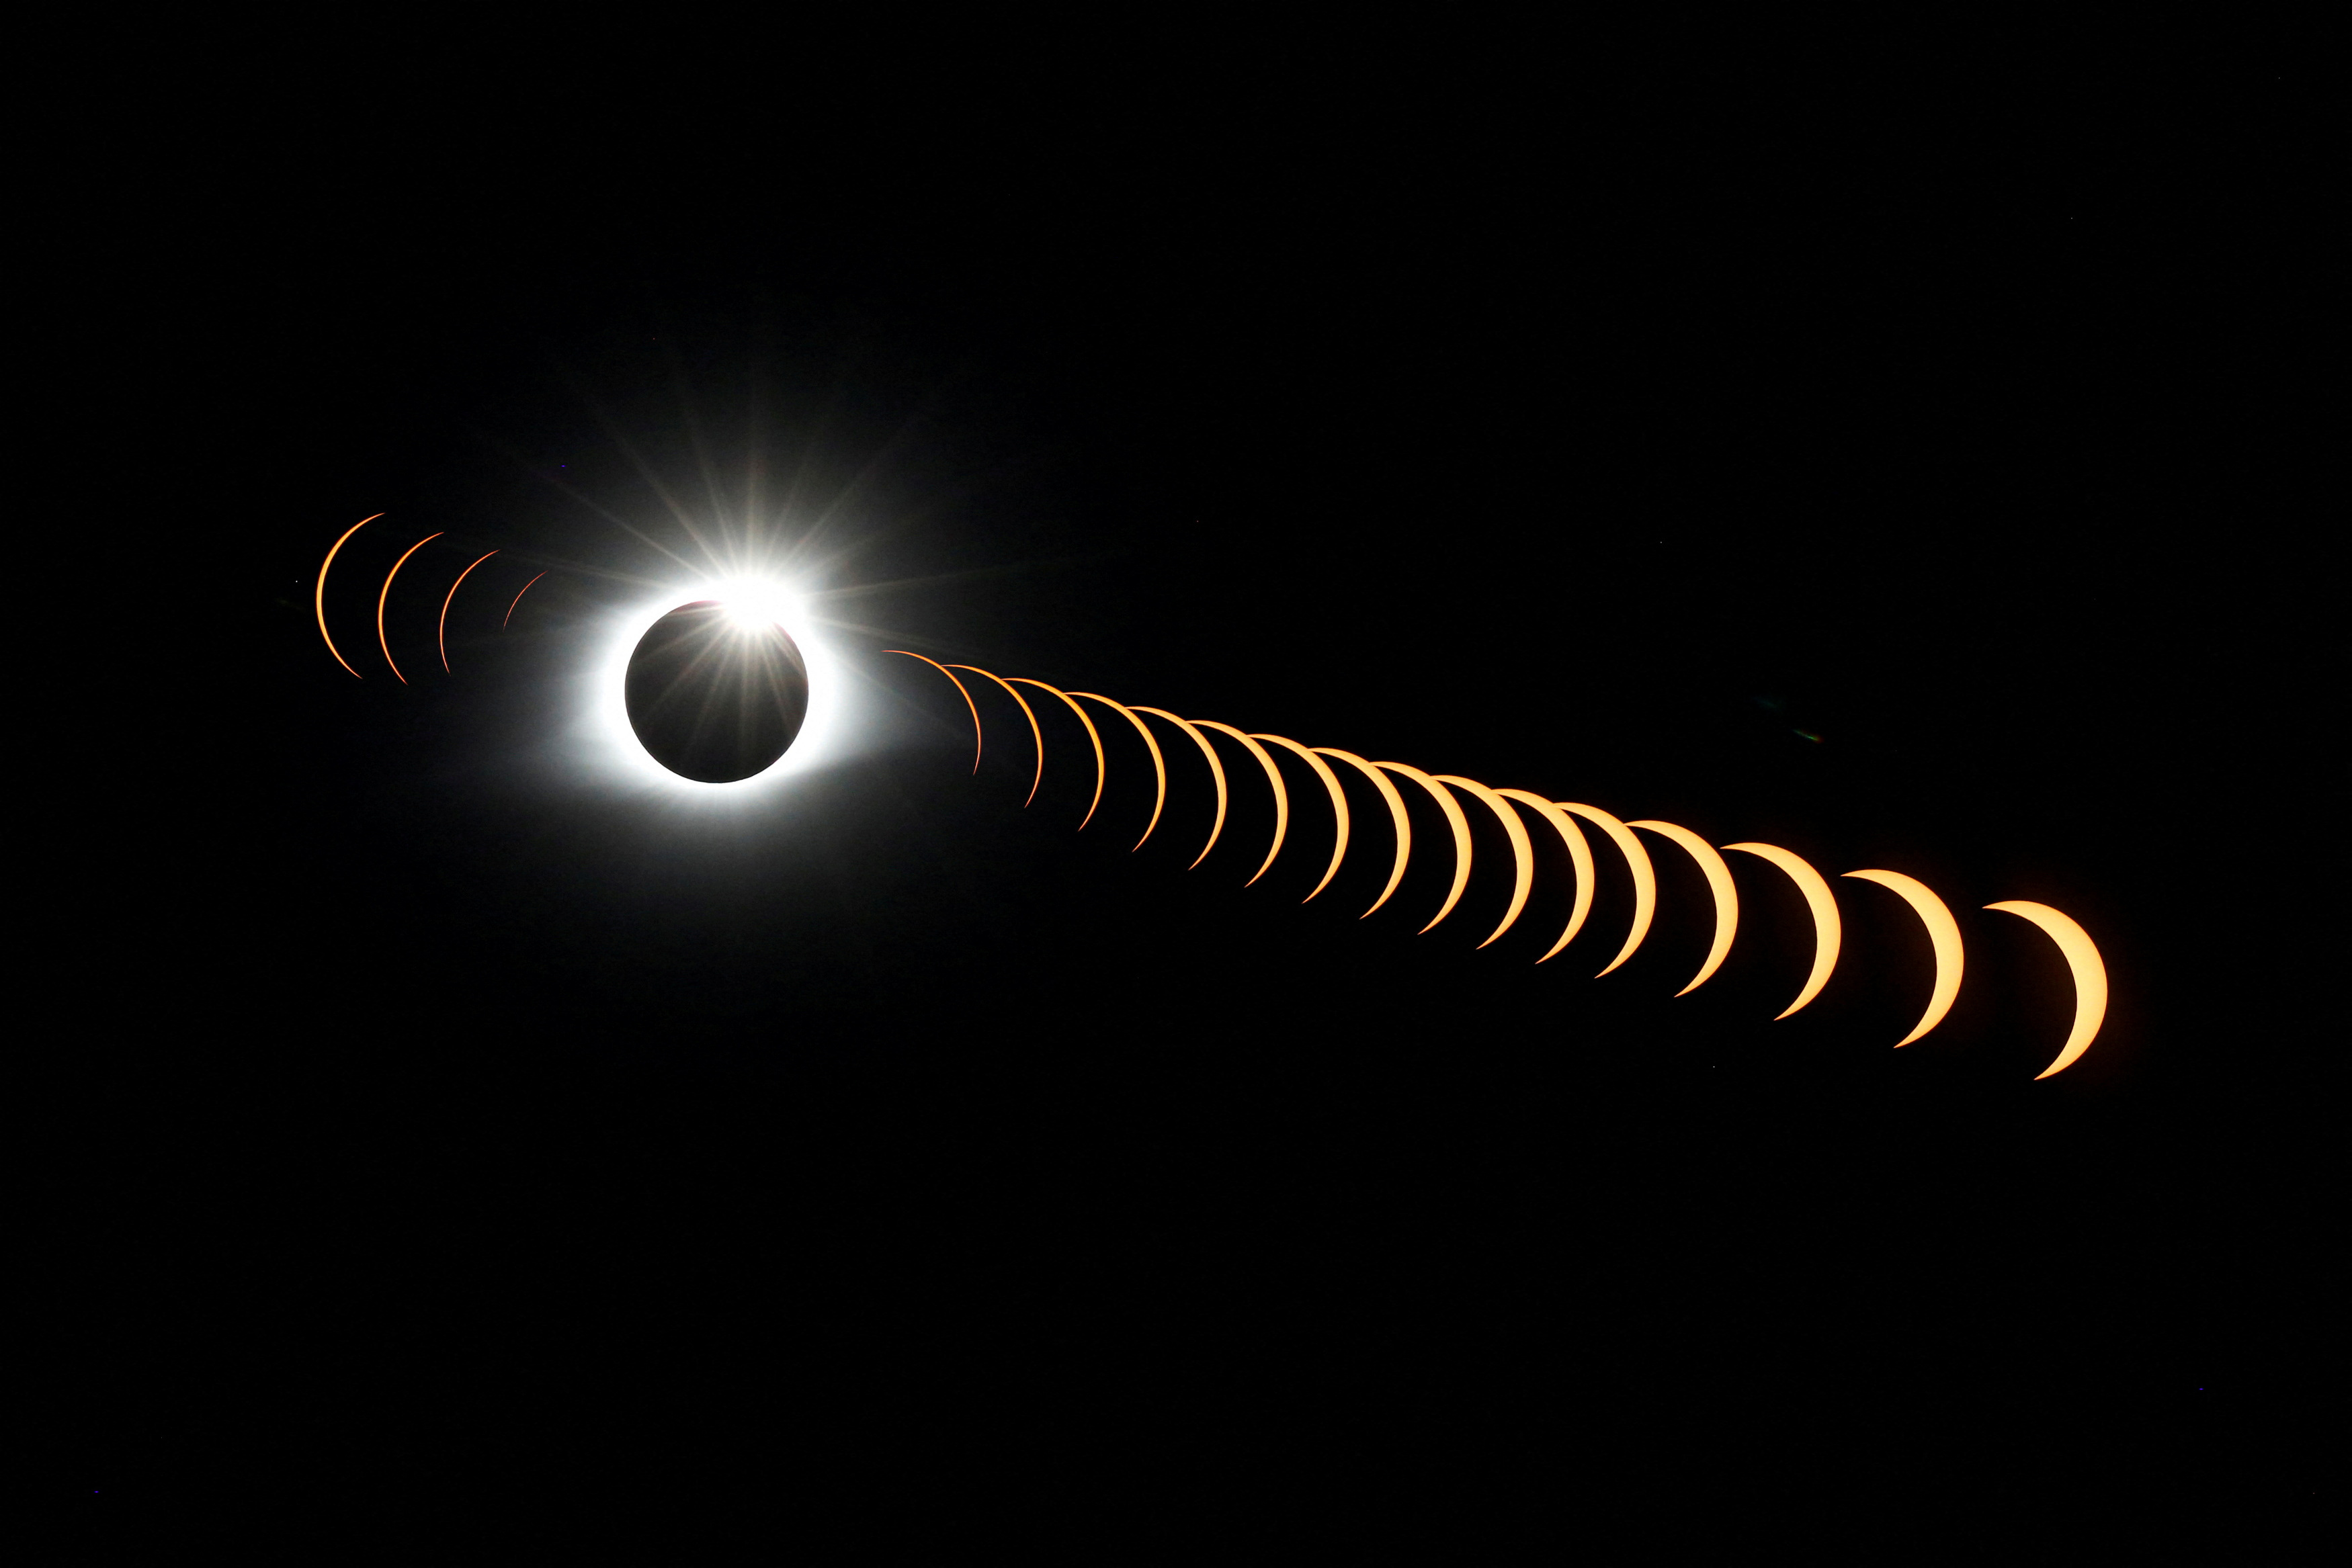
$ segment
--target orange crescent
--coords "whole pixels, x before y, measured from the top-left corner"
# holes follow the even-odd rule
[[[1402,800],[1391,780],[1371,763],[1355,754],[1336,748],[1314,747],[1320,755],[1338,758],[1362,771],[1380,792],[1389,808],[1395,829],[1397,843],[1395,861],[1388,883],[1379,897],[1360,919],[1368,917],[1386,902],[1400,883],[1409,858],[1411,843],[1411,830]]]
[[[1716,920],[1711,947],[1698,973],[1676,996],[1686,995],[1712,977],[1726,957],[1736,936],[1738,912],[1737,892],[1727,864],[1714,847],[1691,831],[1662,821],[1642,820],[1629,822],[1627,826],[1658,833],[1683,847],[1697,862],[1708,883],[1715,906]]]
[[[2073,1027],[2058,1056],[2035,1079],[2045,1079],[2067,1068],[2084,1055],[2100,1029],[2108,1000],[2108,982],[2103,960],[2095,943],[2076,921],[2051,906],[2029,901],[2015,900],[1992,904],[1983,907],[2017,915],[2040,927],[2053,940],[2069,964],[2075,988],[2076,1006]]]
[[[1761,842],[1739,842],[1721,847],[1751,854],[1773,863],[1791,878],[1806,899],[1816,930],[1816,948],[1811,970],[1797,998],[1774,1021],[1787,1018],[1808,1004],[1822,991],[1833,968],[1842,945],[1842,921],[1829,884],[1808,862],[1783,848]]]
[[[526,582],[510,603],[509,611],[502,619],[502,630],[509,624],[515,608],[519,605],[520,600],[536,581],[547,574],[545,570]]]
[[[1906,1046],[1926,1035],[1943,1019],[1956,998],[1962,979],[1963,952],[1957,921],[1940,898],[1922,883],[1902,873],[1880,870],[1863,870],[1843,873],[1846,876],[1873,882],[1895,891],[1916,912],[1927,931],[1934,953],[1936,974],[1928,1005],[1919,1022],[1895,1047]]]
[[[1450,915],[1465,887],[1470,869],[1472,847],[1465,818],[1454,798],[1432,777],[1411,766],[1391,762],[1378,762],[1373,765],[1411,779],[1427,789],[1444,813],[1455,841],[1456,863],[1453,885],[1439,913],[1416,935],[1424,933]]]
[[[380,645],[396,677],[404,684],[407,684],[391,656],[384,630],[384,612],[390,587],[397,572],[405,562],[423,544],[441,536],[441,530],[418,541],[401,556],[388,573],[379,595],[378,622]]]
[[[1052,694],[1070,707],[1089,736],[1097,766],[1097,780],[1093,800],[1077,831],[1082,831],[1098,806],[1104,785],[1105,772],[1104,754],[1099,734],[1088,715],[1065,692],[1045,683],[1024,677],[1012,677],[1013,683],[1031,685]],[[1042,744],[1040,748],[1042,768]]]
[[[1034,801],[1034,795],[1042,781],[1043,750],[1042,731],[1034,712],[1024,699],[1008,682],[986,670],[966,664],[959,664],[952,667],[966,670],[984,675],[1006,690],[1021,708],[1031,726],[1035,745],[1035,767],[1031,792],[1024,801],[1024,808]]]
[[[977,773],[983,743],[981,723],[976,706],[969,691],[961,681],[948,667],[919,654],[902,650],[885,650],[885,652],[916,658],[940,671],[956,687],[964,697],[973,718],[975,728],[975,758],[972,772]]]
[[[1581,831],[1559,807],[1539,796],[1512,788],[1496,791],[1501,796],[1532,808],[1556,829],[1569,851],[1578,883],[1572,912],[1559,938],[1537,962],[1540,963],[1558,954],[1577,935],[1589,915],[1593,894],[1594,869],[1590,849]]]
[[[1246,733],[1216,721],[1203,719],[1193,721],[1196,725],[1217,730],[1235,739],[1252,754],[1267,776],[1275,800],[1276,818],[1273,842],[1265,860],[1244,886],[1253,884],[1274,862],[1286,833],[1288,809],[1286,789],[1273,758]]]
[[[1211,850],[1221,833],[1228,807],[1228,784],[1220,760],[1212,746],[1192,723],[1165,710],[1136,704],[1134,711],[1161,717],[1176,725],[1195,742],[1206,758],[1213,778],[1216,798],[1215,814],[1209,838],[1203,849],[1187,869],[1196,867]]]
[[[457,589],[474,568],[499,551],[494,550],[478,559],[461,572],[446,597],[436,632],[436,642],[446,674],[450,672],[446,652],[446,619]]]
[[[1620,850],[1627,862],[1634,883],[1635,902],[1633,920],[1624,946],[1600,975],[1604,977],[1627,960],[1645,938],[1654,914],[1656,893],[1654,872],[1644,848],[1623,822],[1603,810],[1580,803],[1561,801],[1554,804],[1596,823]]]
[[[1153,760],[1156,777],[1156,791],[1154,811],[1142,836],[1132,849],[1139,850],[1156,826],[1164,807],[1167,783],[1164,758],[1155,738],[1137,713],[1127,706],[1099,694],[1075,692],[1071,695],[1101,702],[1119,712],[1132,724],[1141,737]]]
[[[1349,817],[1344,796],[1336,776],[1315,751],[1293,740],[1271,734],[1258,733],[1253,738],[1280,745],[1300,757],[1316,773],[1327,789],[1334,807],[1336,828],[1334,852],[1323,877],[1302,903],[1309,901],[1326,887],[1339,867],[1347,849],[1349,832]]]
[[[356,678],[364,678],[343,659],[333,643],[328,632],[323,612],[323,590],[327,573],[336,554],[352,535],[366,523],[386,515],[380,513],[362,519],[349,529],[331,546],[323,560],[316,586],[315,600],[318,622],[321,634],[331,653],[343,667]]]
[[[1468,790],[1490,808],[1501,820],[1511,842],[1515,859],[1515,892],[1507,912],[1495,931],[1479,946],[1481,949],[1503,935],[1521,915],[1531,890],[1533,864],[1531,845],[1521,821],[1501,795],[1476,781],[1456,776],[1436,776],[1438,782]]]

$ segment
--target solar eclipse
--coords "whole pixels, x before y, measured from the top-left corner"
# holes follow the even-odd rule
[[[656,620],[637,642],[625,668],[625,698],[630,727],[649,756],[678,777],[704,783],[730,783],[759,775],[775,763],[798,737],[807,716],[810,688],[806,658],[788,632],[758,607],[730,601],[703,600],[682,605]]]

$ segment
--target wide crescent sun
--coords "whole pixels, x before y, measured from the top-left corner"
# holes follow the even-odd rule
[[[1918,915],[1929,936],[1934,955],[1935,977],[1927,1006],[1919,1021],[1905,1038],[1895,1042],[1897,1048],[1915,1042],[1937,1027],[1951,1009],[1961,984],[1964,956],[1958,924],[1946,904],[1930,888],[1904,873],[1881,870],[1863,870],[1843,873],[1847,877],[1874,882],[1896,893]]]
[[[2079,924],[2053,907],[2033,902],[2021,900],[1994,903],[1983,907],[2016,915],[2037,925],[2053,939],[2070,966],[2075,990],[2075,1011],[2072,1029],[2058,1056],[2036,1078],[2048,1078],[2074,1064],[2086,1052],[2101,1026],[2108,1000],[2108,983],[2105,966],[2096,946]]]

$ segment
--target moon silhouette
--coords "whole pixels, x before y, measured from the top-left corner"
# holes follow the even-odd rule
[[[1192,723],[1166,710],[1138,705],[1134,711],[1161,717],[1176,725],[1195,742],[1206,758],[1213,778],[1216,798],[1215,814],[1209,838],[1202,850],[1188,866],[1188,870],[1196,867],[1211,850],[1221,833],[1228,807],[1228,786],[1222,764],[1213,747]]]
[[[959,664],[952,667],[967,670],[985,676],[1005,689],[1021,708],[1031,726],[1035,747],[1035,766],[1031,791],[1024,803],[1024,808],[1033,801],[1037,789],[1042,781],[1043,748],[1042,732],[1034,712],[1024,699],[1008,682],[986,670],[966,664]]]
[[[1301,758],[1315,772],[1327,789],[1335,810],[1335,844],[1330,861],[1321,880],[1301,903],[1309,901],[1322,891],[1339,869],[1347,850],[1349,833],[1349,816],[1343,791],[1329,767],[1314,750],[1288,738],[1265,733],[1256,733],[1251,738],[1280,745]]]
[[[1696,833],[1676,825],[1654,820],[1641,820],[1626,824],[1630,827],[1656,832],[1685,849],[1698,863],[1706,876],[1714,899],[1716,917],[1712,946],[1698,973],[1676,996],[1687,995],[1716,973],[1733,943],[1738,923],[1737,892],[1727,865],[1714,848]]]
[[[1092,802],[1077,831],[1083,831],[1099,803],[1105,781],[1105,760],[1100,737],[1088,714],[1065,692],[1045,683],[1024,677],[1012,677],[1014,683],[1031,685],[1052,694],[1069,706],[1086,730],[1091,741],[1097,768],[1097,780]]]
[[[972,770],[976,775],[980,763],[983,741],[982,727],[976,706],[969,691],[956,675],[946,666],[918,653],[904,650],[885,650],[885,652],[915,658],[937,669],[951,682],[966,702],[975,727],[975,757]]]
[[[1787,1018],[1813,1000],[1825,985],[1837,960],[1842,941],[1842,926],[1839,913],[1828,883],[1810,863],[1784,848],[1759,842],[1741,842],[1722,846],[1766,859],[1788,874],[1805,897],[1815,926],[1816,941],[1814,960],[1806,982],[1795,1000],[1773,1021]]]
[[[1391,876],[1381,894],[1359,919],[1367,918],[1386,902],[1400,883],[1411,852],[1411,829],[1402,800],[1391,780],[1375,765],[1355,754],[1337,748],[1318,747],[1314,750],[1324,756],[1338,758],[1360,770],[1380,792],[1391,811],[1396,836],[1395,859]]]
[[[1654,872],[1644,847],[1622,821],[1600,809],[1574,802],[1554,802],[1560,810],[1580,815],[1600,826],[1625,858],[1634,883],[1634,910],[1627,938],[1616,956],[1595,977],[1607,975],[1630,958],[1645,937],[1653,921],[1656,897]]]
[[[390,587],[397,572],[409,558],[425,544],[441,536],[441,531],[436,531],[409,548],[395,562],[386,578],[380,592],[377,620],[379,632],[380,645],[395,675],[404,685],[407,684],[390,653],[384,629],[384,612]]]
[[[1101,702],[1118,711],[1129,720],[1141,737],[1153,762],[1156,777],[1156,791],[1154,810],[1143,835],[1132,849],[1139,850],[1155,829],[1164,806],[1167,784],[1164,758],[1152,734],[1137,713],[1113,699],[1094,693],[1076,692],[1070,695]]]
[[[1581,830],[1558,806],[1541,797],[1527,791],[1505,788],[1496,793],[1533,809],[1558,831],[1569,852],[1578,881],[1572,912],[1559,937],[1536,963],[1545,962],[1566,946],[1580,929],[1589,914],[1593,895],[1594,870],[1590,850]]]
[[[446,653],[446,619],[457,589],[474,568],[499,552],[495,549],[469,564],[458,576],[445,600],[436,632],[436,643],[446,673],[451,673]]]
[[[798,737],[807,714],[810,693],[806,661],[798,645],[780,624],[744,624],[717,601],[696,601],[671,611],[650,625],[630,656],[624,682],[628,723],[649,755],[672,773],[703,783],[728,783],[756,776],[779,759]]]
[[[1897,1049],[1919,1040],[1941,1022],[1955,1000],[1961,982],[1963,967],[1962,944],[1956,920],[1940,898],[1923,883],[1903,873],[1881,870],[1863,870],[1843,873],[1847,877],[1874,882],[1896,893],[1916,911],[1928,932],[1934,954],[1936,976],[1926,1012],[1909,1034],[1895,1043]]]
[[[1412,779],[1425,789],[1438,803],[1451,829],[1456,851],[1456,863],[1453,885],[1438,914],[1415,935],[1424,934],[1450,914],[1465,890],[1470,871],[1472,849],[1466,820],[1454,798],[1432,777],[1411,766],[1393,762],[1378,762],[1373,765]]]
[[[1515,880],[1513,898],[1505,915],[1493,933],[1478,946],[1482,949],[1504,934],[1522,913],[1531,889],[1533,863],[1531,845],[1524,827],[1509,804],[1492,789],[1472,779],[1451,776],[1436,776],[1437,782],[1467,790],[1489,807],[1501,821],[1510,840],[1515,860]]]
[[[2075,990],[2075,1011],[2072,1029],[2058,1056],[2036,1077],[2036,1081],[2053,1076],[2078,1061],[2086,1051],[2101,1027],[2108,998],[2108,981],[2098,948],[2080,925],[2061,911],[2032,901],[2012,900],[1992,904],[1983,907],[2019,915],[2038,926],[2053,939],[2070,965]]]
[[[531,586],[548,573],[543,570],[526,582],[510,603],[509,611],[502,619],[502,631],[510,622],[511,616],[520,599]]]
[[[1276,817],[1272,844],[1264,861],[1244,886],[1252,885],[1273,863],[1278,853],[1286,832],[1288,808],[1286,789],[1275,761],[1253,737],[1237,728],[1212,720],[1193,720],[1196,725],[1219,731],[1237,740],[1257,761],[1268,778],[1275,801]]]
[[[328,571],[336,554],[346,541],[362,526],[385,515],[379,513],[362,519],[336,540],[324,558],[315,588],[315,604],[319,626],[323,639],[337,662],[356,678],[364,678],[343,659],[328,632],[323,612],[323,591]]]

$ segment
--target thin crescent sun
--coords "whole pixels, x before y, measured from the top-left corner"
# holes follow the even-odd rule
[[[1818,997],[1834,967],[1842,943],[1842,920],[1829,884],[1808,862],[1783,848],[1761,842],[1739,842],[1721,847],[1761,857],[1783,871],[1796,884],[1806,900],[1815,927],[1816,942],[1813,965],[1797,998],[1774,1021],[1787,1018]]]
[[[1532,847],[1523,823],[1507,800],[1497,792],[1478,782],[1460,776],[1436,776],[1437,782],[1467,790],[1487,806],[1500,819],[1513,849],[1515,867],[1514,894],[1505,915],[1495,930],[1478,946],[1482,949],[1506,933],[1522,913],[1531,890],[1533,868]]]
[[[983,742],[981,721],[976,706],[969,691],[956,675],[946,666],[923,655],[904,650],[885,650],[885,652],[915,658],[937,669],[954,685],[966,702],[975,727],[975,757],[972,771],[976,774],[979,768]]]
[[[384,613],[390,588],[399,570],[423,545],[442,535],[440,530],[411,546],[395,562],[387,575],[380,592],[377,620],[380,645],[395,675],[404,685],[407,684],[390,653],[384,626]]]
[[[2075,1011],[2072,1028],[2056,1059],[2035,1077],[2037,1081],[2054,1075],[2074,1063],[2085,1053],[2101,1027],[2108,999],[2108,983],[2104,962],[2095,943],[2076,921],[2055,908],[2032,901],[2013,900],[1987,904],[1984,908],[2013,914],[2035,925],[2052,938],[2068,962],[2075,989]]]
[[[1684,848],[1696,861],[1707,880],[1715,906],[1716,917],[1713,942],[1699,972],[1676,996],[1685,995],[1699,987],[1717,971],[1730,949],[1737,929],[1738,914],[1736,886],[1719,853],[1699,835],[1677,825],[1653,820],[1629,821],[1628,826],[1658,833]]]
[[[1447,897],[1435,916],[1416,934],[1423,934],[1448,915],[1458,902],[1466,884],[1471,868],[1472,846],[1466,821],[1456,800],[1431,776],[1408,765],[1393,762],[1376,762],[1373,766],[1400,774],[1422,786],[1437,802],[1444,815],[1454,841],[1456,855],[1454,877]]]
[[[1100,737],[1088,714],[1064,691],[1046,683],[1024,677],[1011,677],[1014,683],[1031,685],[1054,695],[1071,709],[1086,730],[1092,744],[1097,770],[1097,780],[1092,802],[1077,831],[1082,831],[1099,804],[1105,782],[1105,758]]]
[[[1957,921],[1940,898],[1925,884],[1903,873],[1881,870],[1859,870],[1843,875],[1885,885],[1903,898],[1917,913],[1930,938],[1935,962],[1935,978],[1927,1009],[1910,1033],[1896,1042],[1896,1049],[1919,1040],[1942,1021],[1953,1004],[1961,984],[1964,956]]]
[[[1207,842],[1187,869],[1195,868],[1211,850],[1221,834],[1228,808],[1228,784],[1222,764],[1213,747],[1192,722],[1166,710],[1135,704],[1135,712],[1150,714],[1174,723],[1196,744],[1207,760],[1214,783],[1216,800],[1214,819]]]
[[[1328,791],[1335,810],[1335,843],[1330,861],[1322,878],[1301,903],[1308,902],[1327,886],[1339,867],[1347,850],[1349,833],[1349,816],[1344,795],[1336,776],[1320,756],[1312,749],[1286,737],[1260,732],[1254,735],[1253,738],[1280,745],[1301,758],[1314,771]]]
[[[1165,761],[1155,737],[1137,713],[1126,706],[1101,695],[1085,692],[1073,692],[1070,695],[1101,702],[1118,711],[1129,720],[1141,737],[1150,753],[1155,768],[1156,789],[1154,810],[1143,834],[1133,848],[1139,851],[1155,829],[1164,807],[1167,787]]]
[[[510,603],[509,608],[502,619],[502,630],[509,623],[515,609],[519,605],[520,598],[541,578],[548,574],[543,570],[526,582]]]
[[[1271,757],[1251,736],[1233,727],[1213,720],[1201,719],[1192,722],[1198,726],[1217,730],[1238,741],[1257,761],[1268,779],[1276,806],[1276,824],[1272,843],[1264,862],[1244,886],[1253,885],[1275,862],[1286,836],[1288,818],[1287,792],[1278,768]]]
[[[1402,799],[1391,780],[1375,765],[1355,754],[1337,748],[1316,747],[1320,755],[1338,758],[1360,770],[1377,789],[1391,811],[1396,835],[1396,854],[1391,873],[1384,890],[1360,918],[1367,918],[1387,901],[1400,883],[1411,852],[1411,829]]]
[[[953,668],[967,670],[985,676],[1005,689],[1022,709],[1031,727],[1035,746],[1035,767],[1031,792],[1023,804],[1024,808],[1032,802],[1042,780],[1043,751],[1042,731],[1034,712],[1024,699],[1007,681],[984,669],[966,664],[956,664]]]
[[[1578,882],[1571,914],[1559,937],[1536,963],[1543,963],[1564,948],[1579,932],[1589,915],[1593,896],[1594,869],[1589,844],[1572,819],[1549,800],[1528,791],[1507,788],[1498,789],[1496,794],[1531,808],[1555,829],[1567,847]]]
[[[387,514],[373,514],[353,526],[335,541],[322,561],[315,590],[315,602],[318,622],[323,639],[337,662],[356,678],[363,678],[342,657],[333,643],[328,631],[323,611],[323,592],[327,573],[336,554],[346,541],[362,526]]]
[[[445,600],[436,632],[436,643],[446,673],[450,673],[446,649],[446,620],[457,589],[474,568],[499,552],[494,549],[469,564],[458,576]]]
[[[1650,929],[1655,910],[1656,892],[1654,871],[1644,848],[1624,822],[1602,810],[1574,802],[1554,802],[1560,810],[1580,815],[1600,826],[1625,858],[1634,883],[1634,910],[1628,935],[1618,955],[1595,977],[1606,975],[1627,961],[1639,947]]]

